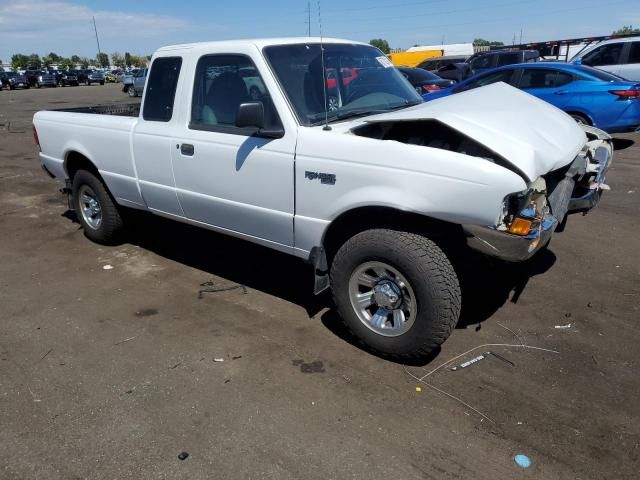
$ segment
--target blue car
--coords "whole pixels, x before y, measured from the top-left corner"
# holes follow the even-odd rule
[[[627,81],[610,73],[587,66],[549,62],[543,63],[533,63],[509,65],[478,74],[449,88],[423,95],[424,101],[431,101],[435,99],[501,81],[509,84],[548,102],[572,116],[577,122],[595,126],[610,133],[615,133],[640,131],[640,83]]]

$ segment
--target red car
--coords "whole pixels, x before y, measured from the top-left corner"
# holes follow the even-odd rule
[[[357,69],[345,67],[341,69],[342,82],[345,86],[357,78]],[[336,68],[328,68],[327,71],[327,89],[334,89],[337,87],[336,74]]]

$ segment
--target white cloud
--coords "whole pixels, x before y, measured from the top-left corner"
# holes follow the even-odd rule
[[[64,56],[75,54],[93,57],[97,51],[91,18],[95,16],[100,37],[101,49],[107,52],[128,50],[134,53],[149,54],[158,46],[167,42],[162,40],[169,38],[177,33],[190,30],[191,23],[184,18],[148,13],[135,13],[107,10],[94,10],[89,7],[56,0],[16,0],[12,2],[0,2],[0,58],[8,62],[12,53],[34,53],[45,54],[52,51]]]

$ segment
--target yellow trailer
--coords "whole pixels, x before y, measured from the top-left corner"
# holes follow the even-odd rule
[[[438,57],[442,56],[442,50],[423,50],[425,51],[403,52],[391,53],[387,55],[395,66],[400,66],[415,67],[428,58]]]

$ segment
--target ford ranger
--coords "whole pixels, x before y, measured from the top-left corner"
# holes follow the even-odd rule
[[[523,262],[547,245],[554,231],[562,229],[570,213],[586,212],[598,203],[612,156],[611,137],[598,129],[579,125],[557,108],[501,82],[424,104],[405,78],[376,47],[345,40],[300,38],[213,42],[163,47],[153,56],[141,104],[88,107],[35,113],[34,132],[44,170],[61,182],[89,239],[106,245],[122,239],[124,210],[131,207],[241,238],[305,259],[313,266],[315,293],[330,287],[340,316],[356,337],[376,352],[395,357],[423,356],[444,342],[458,321],[462,294],[449,246],[461,245],[510,262]],[[334,78],[334,104],[330,110],[327,96],[328,71]],[[356,71],[358,76],[346,83],[341,74]]]

